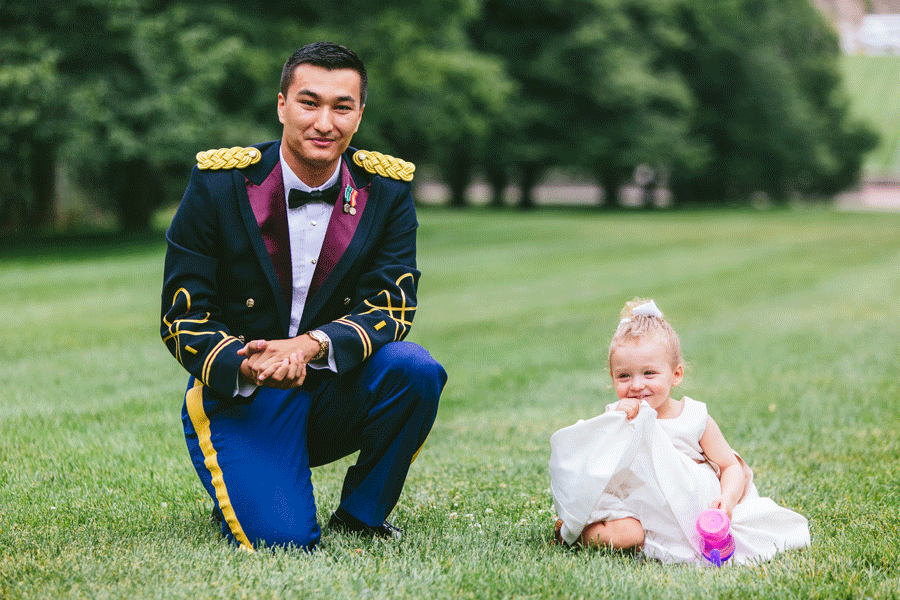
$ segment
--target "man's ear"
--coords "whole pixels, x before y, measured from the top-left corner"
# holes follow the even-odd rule
[[[360,108],[359,115],[356,125],[353,132],[354,134],[357,132],[360,125],[362,116],[365,106],[365,104],[362,104]]]

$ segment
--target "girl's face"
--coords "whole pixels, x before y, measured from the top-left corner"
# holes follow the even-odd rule
[[[683,375],[683,366],[673,367],[670,352],[663,344],[651,339],[645,339],[634,342],[628,342],[615,348],[610,357],[610,365],[611,375],[617,395],[619,399],[632,398],[647,402],[653,408],[658,411],[660,406],[669,400],[672,388],[681,382]]]

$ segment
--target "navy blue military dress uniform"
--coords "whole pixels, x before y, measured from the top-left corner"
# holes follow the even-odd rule
[[[310,469],[359,451],[359,458],[346,475],[336,515],[366,527],[379,528],[396,504],[409,469],[432,426],[447,373],[422,347],[405,341],[416,309],[416,217],[410,184],[391,174],[410,164],[387,157],[395,171],[370,166],[365,153],[350,149],[342,156],[339,189],[300,322],[299,332],[317,329],[329,336],[336,370],[309,369],[302,387],[288,391],[260,386],[249,398],[234,394],[242,357],[236,353],[248,340],[288,338],[292,289],[290,247],[278,141],[235,150],[236,163],[195,168],[167,235],[161,334],[169,350],[190,374],[182,412],[185,436],[194,467],[222,517],[222,532],[241,546],[286,545],[313,548],[320,538]]]

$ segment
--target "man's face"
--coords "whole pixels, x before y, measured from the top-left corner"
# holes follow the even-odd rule
[[[360,100],[361,80],[358,73],[351,69],[329,70],[309,64],[301,64],[294,70],[294,77],[286,96],[280,93],[278,97],[278,115],[283,127],[283,151],[288,164],[304,182],[314,187],[323,183],[332,173],[341,155],[347,148],[360,123],[364,107]]]

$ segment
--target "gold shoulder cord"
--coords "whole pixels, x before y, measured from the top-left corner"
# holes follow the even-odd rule
[[[196,156],[199,170],[215,170],[241,168],[248,166],[257,162],[261,159],[261,152],[257,148],[251,147],[237,147],[214,149],[198,152]]]
[[[408,182],[412,180],[415,169],[415,165],[410,162],[374,151],[359,150],[353,156],[353,161],[359,166],[370,172],[378,175]]]

